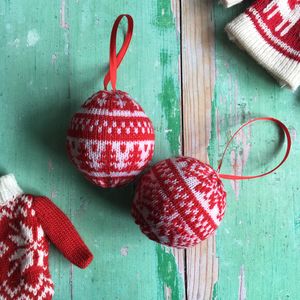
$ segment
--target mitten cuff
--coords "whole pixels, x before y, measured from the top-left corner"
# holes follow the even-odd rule
[[[221,3],[227,8],[228,8],[237,4],[243,1],[244,0],[221,0]]]
[[[0,179],[0,206],[5,204],[11,200],[12,200],[23,193],[23,192],[17,183],[17,182],[13,174],[7,174],[9,175],[1,176]]]
[[[281,86],[287,86],[295,91],[300,84],[300,62],[288,56],[284,55],[266,41],[258,31],[248,14],[243,13],[227,25],[225,29],[230,39],[235,42],[238,46],[245,50],[260,64],[278,80]],[[292,53],[293,49],[291,49]]]
[[[89,250],[87,247],[82,247],[76,250],[78,251],[75,253],[74,254],[74,259],[73,257],[74,262],[73,263],[79,267],[79,268],[84,269],[88,267],[92,261],[93,259],[93,255]]]

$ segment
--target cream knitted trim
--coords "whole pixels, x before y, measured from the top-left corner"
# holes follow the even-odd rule
[[[23,192],[20,187],[19,187],[13,174],[8,174],[10,175],[7,175],[0,177],[0,205],[4,205],[5,204],[9,201],[12,200],[23,193]]]
[[[243,1],[244,0],[221,0],[221,3],[227,8],[228,8],[237,4]]]
[[[285,56],[270,45],[265,40],[256,29],[249,16],[244,13],[225,26],[225,29],[228,34],[230,40],[234,41],[238,46],[245,50],[260,64],[278,80],[281,86],[287,86],[295,91],[300,84],[300,63],[292,59]]]

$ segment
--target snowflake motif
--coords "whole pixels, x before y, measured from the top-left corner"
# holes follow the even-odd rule
[[[97,103],[100,105],[98,106],[103,106],[107,103],[109,96],[109,94],[107,93],[103,93],[102,96],[102,98],[99,98],[97,101]]]
[[[44,237],[44,232],[41,226],[38,227],[35,235],[31,227],[29,227],[22,223],[20,232],[16,227],[11,226],[17,234],[13,235],[9,235],[9,239],[19,248],[10,256],[9,261],[14,262],[13,266],[9,272],[9,277],[13,274],[20,265],[21,274],[27,269],[31,267],[35,264],[40,267],[45,268],[44,263],[44,258],[48,255],[44,248],[44,243],[43,245]],[[34,261],[34,253],[38,252],[38,258],[37,262]]]
[[[118,106],[121,108],[124,108],[126,105],[126,101],[124,101],[122,96],[118,94],[116,94],[114,99],[113,99],[114,101],[117,105]]]
[[[9,249],[7,245],[3,242],[0,242],[0,258],[3,257],[3,256],[7,251]]]

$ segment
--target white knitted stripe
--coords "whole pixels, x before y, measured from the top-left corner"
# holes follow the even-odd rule
[[[180,168],[179,168],[177,164],[175,164],[173,160],[172,162],[173,166],[174,166],[184,182],[189,189],[191,194],[193,194],[203,209],[207,214],[212,219],[216,226],[217,226],[221,223],[220,222],[217,218],[218,211],[213,210],[209,209],[209,203],[204,199],[203,198],[204,194],[199,191],[197,191],[195,187],[199,184],[199,180],[192,178],[194,177],[187,178]],[[209,193],[206,195],[208,199],[210,197]],[[213,194],[213,191],[209,192]]]
[[[9,201],[12,200],[23,193],[23,192],[17,183],[17,182],[13,174],[10,174],[0,177],[0,205],[4,205],[5,204]]]
[[[184,225],[185,225],[184,228],[190,236],[190,239],[200,242],[200,238],[197,235],[189,226],[185,221],[185,220],[178,212],[174,214],[166,216],[162,214],[161,218],[160,223],[162,223],[165,228],[171,228],[172,226],[172,220],[178,216]],[[154,224],[147,219],[149,218],[145,218],[145,215],[151,214],[151,212],[149,213],[148,209],[143,208],[142,211],[136,204],[136,209],[141,216],[143,216],[143,220],[147,225],[150,230],[155,236],[160,238],[159,239],[160,243],[165,244],[169,244],[170,242],[169,237],[160,233],[160,229]],[[178,247],[178,240],[183,237],[179,234],[175,234],[174,232],[173,240],[174,238],[173,245]],[[160,190],[161,196],[166,197],[166,196],[162,188]],[[174,207],[171,200],[170,202],[169,200],[169,204],[174,210]]]
[[[227,8],[228,8],[237,4],[243,1],[244,0],[221,0],[221,3]]]
[[[195,233],[194,231],[189,225],[186,221],[184,216],[181,215],[178,211],[176,207],[174,207],[173,201],[167,198],[169,197],[165,194],[164,189],[164,187],[155,175],[155,174],[152,173],[153,176],[157,182],[159,186],[159,192],[161,196],[169,201],[169,204],[175,212],[175,214],[167,216],[167,220],[164,221],[164,224],[168,224],[168,223],[172,224],[172,221],[174,217],[175,219],[177,215],[179,216],[183,224],[185,225],[184,228],[191,237],[193,236],[198,239],[198,233]],[[179,238],[177,237],[176,237],[177,239]],[[158,235],[159,237],[159,234]]]
[[[141,171],[140,170],[136,171],[126,172],[109,172],[109,174],[104,172],[94,172],[90,171],[88,172],[85,170],[81,169],[82,172],[91,176],[98,178],[115,177],[127,177],[134,176],[140,174]]]
[[[115,144],[129,144],[131,145],[143,143],[143,145],[147,144],[149,145],[153,145],[156,143],[152,140],[137,140],[123,141],[101,140],[89,138],[79,138],[67,137],[67,138],[70,143],[79,141],[77,142],[82,143],[80,142],[90,143],[96,143],[100,145],[103,144],[105,145],[110,144],[114,145]]]
[[[281,86],[287,86],[293,90],[296,90],[300,83],[300,63],[285,56],[265,41],[265,40],[257,30],[250,17],[245,14],[241,14],[241,15],[228,24],[225,29],[228,34],[229,38],[242,48],[246,50],[254,59],[271,73],[279,82]]]
[[[142,111],[134,111],[134,112],[127,110],[114,110],[112,111],[107,109],[103,109],[89,108],[91,109],[85,108],[81,108],[79,112],[79,113],[84,114],[91,114],[101,116],[108,116],[127,117],[144,117],[148,119],[148,118],[144,112]]]

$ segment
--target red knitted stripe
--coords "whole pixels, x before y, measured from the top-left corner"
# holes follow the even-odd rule
[[[189,231],[185,228],[189,225],[185,221],[185,220],[175,207],[172,200],[171,196],[167,192],[169,191],[164,191],[169,200],[164,199],[162,194],[154,191],[161,190],[161,186],[159,184],[159,180],[150,181],[152,179],[146,176],[142,179],[144,187],[142,187],[143,191],[143,199],[140,199],[140,204],[144,207],[149,211],[148,221],[150,221],[156,227],[160,237],[167,237],[170,242],[164,243],[160,238],[160,242],[169,246],[182,246],[179,241],[182,236],[187,237],[191,240],[196,239],[194,238],[201,239],[194,232],[191,228]],[[155,203],[165,203],[165,209],[167,209],[167,216],[165,210],[163,216],[161,213],[159,204],[156,207]],[[162,220],[171,215],[175,215],[179,215],[175,219],[169,220],[171,224],[167,225],[166,220]],[[186,224],[184,230],[178,228],[177,224]],[[152,186],[154,184],[153,188],[148,188],[148,186]],[[175,238],[177,238],[178,242],[175,242]],[[152,201],[152,199],[155,193],[155,197]]]
[[[134,202],[133,201],[131,213],[135,220],[135,223],[140,226],[143,233],[147,235],[151,240],[158,242],[160,241],[159,239],[151,229],[151,228],[147,222],[139,211]]]
[[[131,121],[135,127],[136,126],[139,127],[141,126],[138,126],[138,122],[140,122],[142,126],[141,127],[151,127],[152,123],[151,123],[149,118],[148,117],[138,116],[118,116],[102,115],[87,113],[78,112],[74,117],[73,122],[76,121],[81,118],[85,120],[89,119],[92,121],[99,121],[99,123],[103,123],[104,121],[108,121],[110,125],[111,124],[116,121],[119,125],[123,122],[124,122],[129,125]]]
[[[200,201],[195,200],[195,197],[192,191],[189,187],[184,180],[181,180],[181,176],[178,171],[176,167],[171,161],[169,158],[166,162],[170,168],[171,168],[173,173],[176,173],[176,178],[179,179],[179,184],[181,184],[184,191],[188,194],[189,198],[185,200],[186,205],[187,204],[191,202],[193,203],[194,207],[199,207],[203,210],[201,211],[200,209],[196,216],[196,220],[200,218],[200,216],[203,216],[205,221],[207,221],[210,226],[215,230],[218,227],[213,220],[207,211],[205,210]],[[178,201],[176,206],[177,210],[181,210],[182,208],[180,207]],[[193,230],[197,230],[198,229],[194,227],[194,223],[192,226]],[[193,222],[197,224],[197,221]]]
[[[96,127],[91,133],[88,129],[83,131],[69,129],[68,133],[68,137],[74,138],[89,137],[89,140],[101,141],[105,141],[107,143],[116,142],[120,142],[125,141],[123,142],[131,141],[133,142],[138,141],[136,142],[143,141],[153,141],[155,137],[154,133],[139,133],[135,134],[133,131],[128,134],[121,131],[121,135],[116,133],[116,129],[112,130],[112,133],[105,132],[107,135],[107,139],[103,139],[104,133],[101,134],[103,135],[99,135],[99,134]]]
[[[245,13],[247,14],[252,21],[256,29],[259,33],[266,41],[266,43],[267,43],[277,50],[279,52],[285,55],[285,56],[300,62],[300,57],[289,52],[283,47],[276,43],[268,36],[264,30],[260,25],[257,20],[253,12],[252,12],[248,9]],[[281,38],[278,39],[283,40],[281,41],[285,42],[285,40]],[[286,43],[292,48],[293,48],[291,44],[290,46],[288,42]],[[260,13],[259,15],[261,16],[262,20],[264,20]],[[295,48],[296,51],[299,51],[300,49],[297,49]],[[296,40],[298,38],[294,37],[292,37]]]
[[[108,177],[99,176],[95,176],[90,174],[85,174],[89,176],[89,178],[93,179],[94,180],[105,181],[109,181],[111,179],[108,175]],[[137,175],[130,175],[132,176],[124,175],[126,176],[121,175],[123,176],[118,176],[114,177],[114,182],[118,177],[121,180],[125,180],[130,179],[136,176]],[[125,173],[128,169],[122,169],[125,171],[120,171]]]

